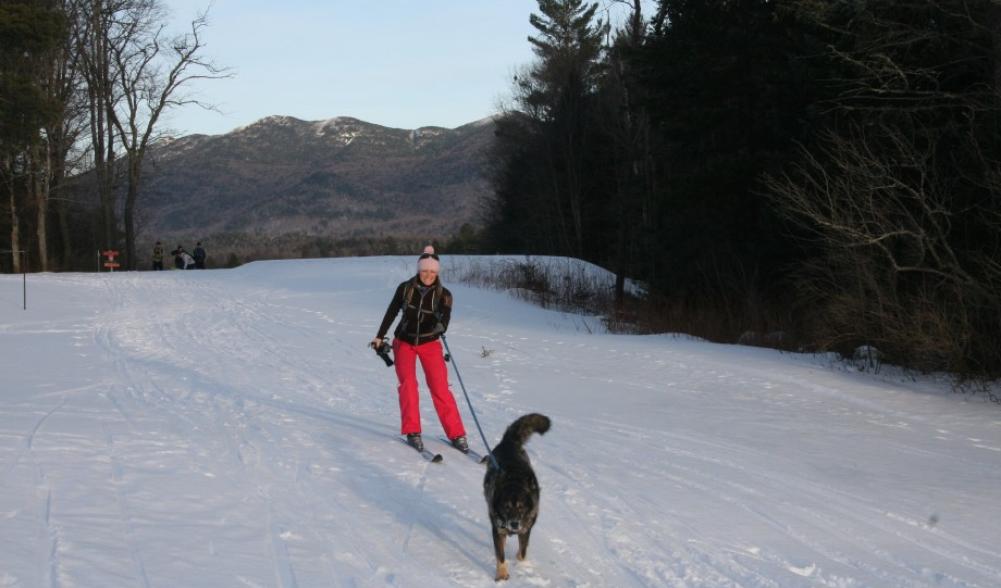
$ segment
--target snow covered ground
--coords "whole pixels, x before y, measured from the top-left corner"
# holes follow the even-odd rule
[[[367,348],[395,285],[414,270],[415,258],[384,258],[258,262],[231,271],[29,275],[27,311],[21,309],[21,276],[0,276],[0,587],[168,587],[493,586],[494,562],[481,484],[483,468],[435,440],[441,431],[422,389],[425,437],[445,463],[428,464],[399,441],[394,374]],[[491,444],[518,415],[540,411],[553,419],[553,430],[527,444],[543,489],[541,513],[526,562],[512,562],[510,586],[1001,587],[1001,408],[980,399],[955,395],[942,382],[853,373],[814,357],[672,337],[589,334],[596,321],[532,307],[503,293],[449,284],[458,300],[448,340]],[[453,382],[474,448],[483,449],[453,374]]]

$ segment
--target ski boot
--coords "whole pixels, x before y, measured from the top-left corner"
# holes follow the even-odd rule
[[[450,440],[453,447],[464,453],[469,453],[469,448],[466,436],[460,436]]]
[[[412,446],[419,452],[424,450],[424,445],[422,439],[421,433],[411,433],[406,435],[406,440],[407,444]]]

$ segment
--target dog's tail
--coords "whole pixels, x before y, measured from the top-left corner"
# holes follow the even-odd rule
[[[550,428],[551,422],[547,416],[536,413],[532,413],[523,416],[514,421],[507,429],[501,442],[502,444],[506,443],[521,447],[533,433],[545,434]]]

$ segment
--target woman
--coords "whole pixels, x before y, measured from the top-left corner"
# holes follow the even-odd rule
[[[441,283],[439,278],[440,262],[432,246],[428,245],[419,259],[417,275],[401,283],[398,287],[388,307],[378,332],[370,345],[378,350],[383,344],[383,339],[402,308],[403,316],[395,331],[392,346],[395,358],[395,367],[399,382],[398,390],[401,415],[401,433],[407,436],[407,442],[419,451],[423,450],[416,369],[416,359],[420,360],[440,423],[453,446],[463,452],[468,452],[468,444],[462,421],[453,395],[448,386],[447,371],[439,339],[448,327],[452,305],[452,295]]]

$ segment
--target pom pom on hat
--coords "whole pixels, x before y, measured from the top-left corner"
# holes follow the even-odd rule
[[[432,270],[436,273],[440,273],[440,264],[436,253],[432,245],[427,245],[424,249],[422,254],[419,258],[418,263],[418,271],[428,270]]]

